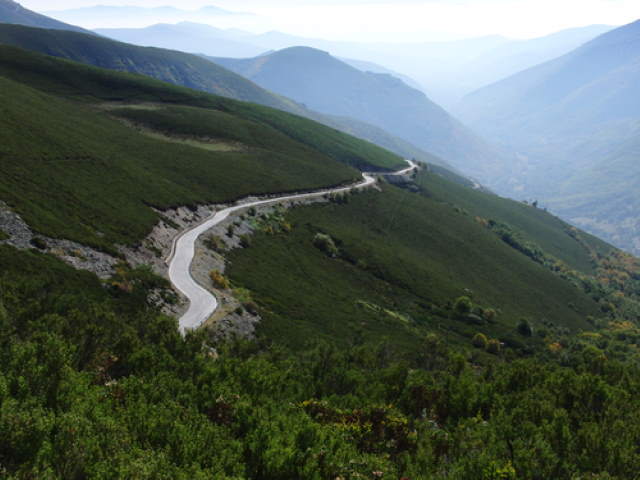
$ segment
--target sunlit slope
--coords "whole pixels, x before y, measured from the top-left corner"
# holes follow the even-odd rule
[[[64,237],[107,248],[114,243],[131,243],[143,238],[159,217],[150,207],[164,208],[179,205],[228,201],[245,195],[310,189],[352,181],[360,177],[360,173],[348,165],[365,166],[369,168],[392,168],[403,163],[402,159],[379,148],[305,119],[271,109],[195,92],[141,77],[102,70],[23,51],[12,47],[0,47],[0,155],[3,173],[0,179],[0,198],[16,208],[35,229],[48,235]],[[158,113],[150,117],[163,120],[163,125],[151,124],[141,130],[116,119],[115,115],[126,116],[131,108],[142,104]],[[223,145],[219,151],[214,148],[216,143]],[[141,118],[139,124],[152,122]]]

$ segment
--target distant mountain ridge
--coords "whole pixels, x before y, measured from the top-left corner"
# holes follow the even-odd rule
[[[410,87],[400,80],[390,75],[361,71],[337,59],[326,52],[306,47],[293,47],[266,55],[249,59],[214,58],[219,64],[255,82],[262,87],[297,101],[316,111],[327,114],[354,118],[379,127],[421,148],[444,158],[463,171],[474,172],[483,168],[483,164],[494,156],[499,155],[443,109],[429,100],[424,93]]]
[[[90,34],[94,33],[79,27],[58,21],[24,8],[18,3],[11,0],[0,0],[0,22],[42,28],[75,31]]]
[[[176,24],[157,24],[144,28],[113,28],[95,29],[97,33],[116,40],[143,46],[148,46],[178,50],[191,53],[213,56],[250,57],[258,55],[264,52],[262,48],[239,40],[232,34],[224,30],[205,25],[188,22],[181,22]]]
[[[102,25],[120,26],[134,22],[140,25],[148,25],[153,23],[164,22],[175,23],[181,21],[191,21],[209,19],[213,20],[217,18],[233,16],[251,16],[251,13],[231,11],[211,5],[191,10],[170,6],[152,7],[146,7],[127,5],[114,6],[110,5],[97,5],[80,8],[44,11],[44,14],[65,22],[95,26],[96,22]]]

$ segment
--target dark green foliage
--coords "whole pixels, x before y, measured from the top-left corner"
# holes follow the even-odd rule
[[[297,208],[289,211],[287,219],[295,228],[287,235],[277,236],[258,234],[249,250],[231,252],[229,274],[234,284],[244,286],[252,291],[256,302],[263,307],[265,320],[260,327],[266,336],[279,339],[293,346],[300,345],[299,339],[320,336],[344,343],[361,330],[366,339],[383,336],[416,349],[416,339],[435,329],[448,331],[453,341],[468,345],[474,334],[480,330],[494,338],[502,339],[514,335],[518,318],[548,319],[573,329],[586,327],[585,316],[597,314],[600,306],[582,291],[504,243],[470,216],[455,215],[449,205],[386,185],[383,193],[375,192],[354,195],[346,205],[328,204]],[[330,236],[339,252],[339,258],[331,258],[313,246],[317,233]],[[455,310],[455,299],[473,294],[473,302],[465,302],[462,312]],[[570,239],[578,250],[582,247]],[[579,311],[569,307],[570,301]]]
[[[0,178],[0,197],[17,210],[32,228],[50,236],[67,238],[112,251],[113,243],[133,244],[146,236],[159,217],[149,206],[162,209],[175,206],[228,201],[248,195],[312,189],[357,180],[360,174],[344,164],[363,165],[370,160],[380,166],[394,167],[400,160],[388,152],[310,121],[274,110],[203,94],[138,77],[101,70],[1,46],[0,51],[0,73],[20,82],[0,77],[0,97],[3,113],[0,117],[0,137],[3,174]],[[153,116],[140,116],[139,121],[162,132],[220,139],[243,143],[242,151],[214,151],[146,136],[110,117],[108,112],[45,93],[41,90],[97,101],[159,102]],[[163,106],[163,102],[182,102],[199,108]],[[127,109],[117,112],[121,115],[134,114]]]
[[[576,338],[562,352],[561,367],[555,356],[541,352],[536,358],[506,362],[477,351],[481,364],[470,365],[466,352],[452,350],[439,335],[430,334],[412,354],[394,343],[357,343],[345,348],[314,340],[296,354],[274,344],[237,343],[218,346],[218,355],[212,355],[201,334],[180,338],[175,321],[163,316],[145,301],[145,292],[162,285],[143,271],[120,271],[117,281],[130,281],[134,289],[105,289],[93,275],[77,272],[46,255],[0,247],[0,467],[4,478],[19,478],[280,479],[368,478],[515,479],[633,478],[640,466],[637,444],[640,439],[640,370],[632,363],[613,359],[622,344],[613,339],[605,351]]]
[[[477,333],[473,338],[472,341],[472,345],[476,348],[483,349],[481,350],[486,350],[488,347],[489,341],[485,335],[481,333]]]
[[[518,333],[519,333],[523,336],[527,337],[531,337],[533,334],[533,328],[528,320],[524,319],[522,319],[518,322],[517,329]]]
[[[39,237],[33,237],[30,243],[36,248],[42,250],[46,250],[47,246],[47,244],[45,240]]]
[[[313,239],[313,245],[320,250],[326,254],[330,257],[338,257],[339,251],[335,244],[334,240],[328,235],[321,233],[317,233]]]

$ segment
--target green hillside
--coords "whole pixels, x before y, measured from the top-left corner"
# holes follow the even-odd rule
[[[451,168],[444,160],[422,150],[380,128],[355,119],[321,114],[293,101],[264,90],[245,78],[200,57],[171,50],[138,47],[103,38],[8,25],[0,24],[0,42],[22,48],[105,68],[142,74],[171,83],[240,100],[250,101],[300,115],[375,144],[406,158],[415,158],[420,161],[435,163]]]
[[[15,208],[33,228],[42,233],[107,248],[114,243],[130,243],[142,239],[159,219],[150,206],[165,208],[170,206],[229,201],[246,195],[310,189],[352,181],[359,178],[359,173],[348,165],[370,168],[392,168],[404,164],[400,158],[371,145],[310,121],[278,111],[170,86],[151,79],[101,70],[8,47],[0,47],[0,95],[3,113],[0,119],[0,138],[3,175],[0,179],[0,198]],[[153,103],[154,119],[165,123],[148,125],[167,138],[150,136],[117,120],[115,115],[133,118],[140,124],[149,123],[141,116],[145,111],[126,108],[127,104]],[[211,149],[211,137],[224,146],[235,148]],[[195,144],[175,141],[186,133]],[[121,108],[113,111],[113,101]]]
[[[264,306],[266,319],[261,328],[266,336],[280,339],[293,346],[299,345],[299,338],[321,337],[347,342],[361,334],[370,340],[385,337],[417,349],[421,338],[429,331],[448,332],[456,342],[480,332],[511,342],[517,323],[524,318],[541,328],[548,323],[573,329],[587,328],[586,317],[599,314],[599,305],[582,290],[503,241],[479,221],[476,215],[485,215],[496,221],[507,223],[546,252],[577,269],[593,275],[595,266],[588,249],[571,236],[568,225],[540,210],[457,185],[435,174],[427,174],[420,179],[421,193],[417,194],[387,185],[382,192],[353,195],[348,203],[308,207],[292,210],[286,220],[294,226],[292,233],[276,235],[262,234],[248,249],[232,252],[230,276],[233,281],[255,293],[255,299]],[[313,245],[317,233],[330,234],[340,251],[338,258],[330,258]],[[477,317],[457,318],[454,305],[460,296],[469,296],[478,308]],[[604,255],[612,250],[607,244],[588,238]],[[489,322],[482,312],[491,309],[500,313]]]
[[[0,44],[10,45],[103,68],[145,75],[167,82],[239,100],[253,102],[284,110],[296,112],[303,111],[295,103],[264,90],[246,79],[196,55],[170,50],[140,47],[111,40],[107,38],[67,31],[37,29],[16,25],[0,24]]]

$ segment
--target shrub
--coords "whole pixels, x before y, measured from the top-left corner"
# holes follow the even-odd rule
[[[459,315],[464,315],[469,314],[472,310],[473,306],[471,300],[468,296],[462,296],[457,298],[454,304],[454,311]]]
[[[43,239],[39,237],[33,237],[30,242],[35,248],[42,250],[46,250],[47,248],[47,244],[44,239]]]
[[[496,355],[498,355],[501,351],[501,344],[499,340],[495,339],[492,339],[488,341],[488,342],[486,350],[490,353]]]
[[[252,301],[247,301],[249,302],[244,302],[243,305],[244,309],[252,315],[258,315],[258,307],[256,303]]]
[[[322,251],[330,257],[334,257],[338,256],[338,249],[333,239],[327,234],[317,233],[314,237],[313,242],[314,246]]]
[[[241,235],[240,240],[240,244],[243,248],[247,248],[251,246],[251,240],[250,236],[245,234],[246,235]]]
[[[204,239],[203,243],[205,247],[212,251],[220,253],[220,252],[224,251],[226,246],[223,240],[219,237],[215,235],[209,235]]]
[[[533,333],[533,328],[529,322],[529,321],[523,318],[519,322],[517,326],[517,331],[523,336],[527,337],[531,337]]]
[[[497,314],[496,310],[492,308],[488,308],[483,311],[483,317],[487,322],[491,323],[495,322],[497,315]]]
[[[210,273],[210,277],[214,286],[220,289],[229,289],[230,285],[229,281],[222,273],[217,270],[212,270]]]
[[[472,341],[472,345],[477,348],[485,350],[487,349],[489,341],[485,335],[481,333],[478,333],[473,337]]]

